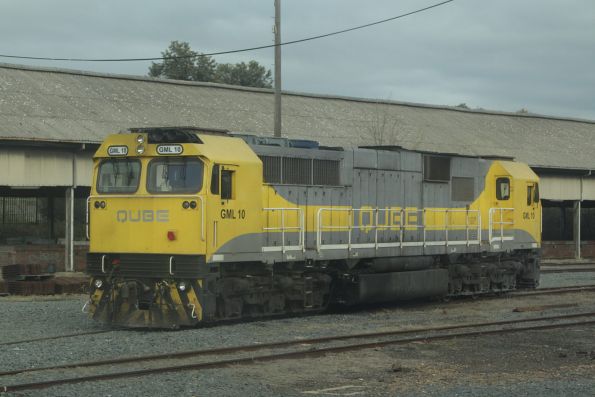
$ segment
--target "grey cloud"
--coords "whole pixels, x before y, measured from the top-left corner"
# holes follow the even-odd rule
[[[514,112],[522,107],[537,113],[595,119],[595,78],[592,70],[595,63],[595,4],[592,0],[542,1],[537,0],[484,2],[472,0],[457,0],[451,4],[396,21],[339,36],[283,47],[283,83],[286,90],[452,105],[464,102],[469,106]],[[0,53],[63,57],[137,57],[158,56],[172,40],[188,40],[196,51],[211,52],[272,43],[273,1],[256,1],[174,0],[167,2],[133,0],[124,2],[112,0],[84,2],[77,0],[55,0],[51,2],[5,0],[0,5]],[[282,27],[284,40],[292,40],[382,19],[429,5],[431,1],[406,0],[402,1],[381,0],[365,3],[353,0],[282,0]],[[119,73],[145,75],[149,63],[55,63],[22,61],[22,63]],[[255,59],[269,68],[273,67],[273,49],[218,57],[218,62],[237,62]]]

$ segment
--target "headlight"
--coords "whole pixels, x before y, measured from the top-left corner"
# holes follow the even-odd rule
[[[143,145],[141,144],[139,145],[138,145],[136,149],[136,153],[139,155],[142,155],[144,153],[145,149]]]
[[[186,286],[185,281],[184,283],[183,281],[178,283],[178,288],[180,291],[184,291],[186,290]]]
[[[142,135],[138,135],[136,139],[137,143],[142,144],[144,143],[144,136]]]
[[[100,289],[102,287],[103,283],[104,282],[100,279],[96,279],[94,282],[94,286],[98,289]]]

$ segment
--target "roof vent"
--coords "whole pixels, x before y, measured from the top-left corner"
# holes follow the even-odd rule
[[[131,128],[129,131],[133,133],[148,133],[148,143],[151,144],[174,143],[193,143],[202,144],[202,142],[197,135],[198,130],[193,128],[183,127],[149,127],[145,128]]]

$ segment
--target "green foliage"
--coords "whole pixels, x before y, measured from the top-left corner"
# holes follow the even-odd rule
[[[255,61],[251,61],[247,64],[243,62],[234,64],[218,64],[216,69],[214,81],[219,83],[244,86],[268,88],[272,87],[272,82],[271,71],[266,69]]]
[[[243,62],[234,64],[217,64],[212,57],[193,51],[187,42],[172,41],[167,49],[162,52],[163,62],[150,64],[148,75],[151,77],[194,81],[211,82],[252,87],[271,88],[272,84],[271,71],[253,60],[247,64]]]
[[[199,54],[191,49],[189,44],[185,42],[172,41],[167,49],[161,53],[164,59],[162,63],[152,63],[149,69],[149,76],[154,77],[161,77],[180,80],[194,80],[194,76],[198,73],[197,70],[198,69],[196,60]]]

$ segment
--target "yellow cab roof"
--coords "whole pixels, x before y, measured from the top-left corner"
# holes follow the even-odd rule
[[[511,161],[504,161],[500,160],[498,162],[504,169],[509,175],[516,179],[520,179],[524,180],[537,182],[539,179],[535,173],[527,164]]]
[[[139,144],[136,140],[138,136],[144,134],[130,133],[114,134],[107,137],[94,155],[95,158],[104,158],[115,157],[108,154],[108,148],[114,146],[126,146],[128,153],[126,157],[167,157],[157,153],[157,146],[164,145],[183,145],[183,151],[181,156],[202,156],[214,162],[225,164],[233,164],[260,163],[259,158],[243,139],[224,135],[196,134],[203,143],[172,143],[146,144],[147,136],[145,133],[144,151],[141,155],[137,154],[136,150]]]

